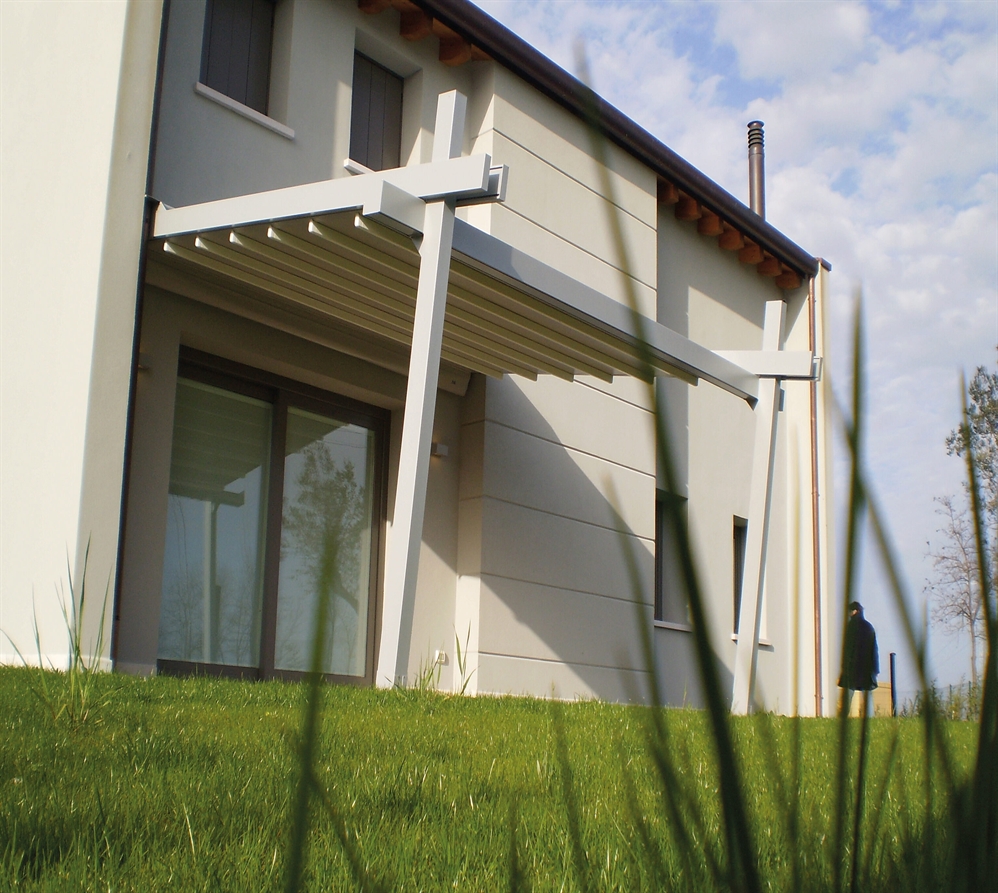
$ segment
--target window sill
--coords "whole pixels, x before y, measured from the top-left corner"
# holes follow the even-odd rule
[[[654,627],[660,629],[665,629],[683,632],[692,632],[692,626],[688,624],[658,620],[654,620]]]
[[[349,158],[344,160],[343,168],[352,175],[363,175],[375,173],[374,170],[360,163]]]
[[[197,81],[194,86],[195,93],[228,109],[243,117],[256,123],[289,140],[295,140],[295,130],[269,117],[254,109],[247,106],[216,90]]]
[[[760,638],[758,643],[759,647],[767,650],[774,651],[775,649],[771,641],[764,638]],[[737,642],[739,638],[739,633],[731,633],[731,639],[733,642]]]

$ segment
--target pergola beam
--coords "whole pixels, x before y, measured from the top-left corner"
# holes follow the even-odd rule
[[[455,218],[453,199],[440,198],[426,204],[424,229],[419,247],[420,265],[394,509],[386,563],[380,647],[375,677],[378,687],[392,687],[407,673],[429,465]],[[463,136],[467,100],[454,90],[439,96],[434,136],[433,161],[438,162],[458,156]]]

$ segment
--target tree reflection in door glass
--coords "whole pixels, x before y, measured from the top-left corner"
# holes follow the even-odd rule
[[[158,650],[158,658],[248,667],[258,665],[263,581],[263,542],[272,412],[267,403],[199,382],[179,378],[177,388],[171,461]]]
[[[364,676],[366,667],[371,553],[374,456],[374,431],[292,407],[288,410],[275,663],[276,669],[309,670],[318,598],[325,594],[329,599],[322,672],[350,676]],[[323,574],[324,564],[331,572]]]

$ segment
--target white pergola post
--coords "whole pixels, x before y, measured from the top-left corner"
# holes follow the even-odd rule
[[[380,645],[376,674],[378,687],[391,687],[407,671],[419,557],[421,544],[431,444],[455,218],[453,199],[446,198],[426,203],[422,240],[419,247],[420,263],[395,502],[390,536],[387,547]],[[453,91],[438,96],[432,162],[444,161],[461,155],[467,101],[463,94]]]
[[[731,710],[732,714],[745,715],[751,710],[754,692],[769,530],[779,402],[781,385],[779,378],[760,379],[758,401],[755,408],[756,426],[752,467],[744,570],[742,576],[738,632],[735,654],[735,666]],[[783,334],[786,306],[782,299],[766,302],[763,331],[763,352],[779,351]]]

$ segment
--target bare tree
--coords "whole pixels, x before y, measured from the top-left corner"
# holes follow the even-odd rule
[[[976,541],[968,507],[951,496],[936,497],[937,512],[944,521],[938,531],[942,537],[942,545],[930,553],[933,560],[933,576],[926,588],[932,599],[932,617],[944,630],[956,633],[967,631],[970,641],[971,681],[976,688],[978,680],[977,642],[984,639],[983,614]]]
[[[985,366],[977,367],[967,389],[968,405],[968,422],[951,432],[946,441],[948,454],[964,457],[968,447],[972,447],[976,463],[980,495],[986,518],[986,533],[993,535],[995,531],[995,522],[998,517],[998,372],[989,372]],[[993,540],[989,543],[993,548],[995,544]]]
[[[943,542],[929,553],[933,560],[933,575],[925,588],[931,597],[933,618],[944,630],[955,633],[966,631],[971,643],[971,679],[975,687],[978,681],[977,642],[985,638],[980,566],[983,557],[991,582],[988,588],[993,594],[998,573],[998,479],[998,372],[989,372],[984,366],[978,367],[967,389],[968,421],[950,433],[946,440],[947,454],[964,457],[971,448],[975,461],[984,533],[983,554],[979,551],[970,505],[970,488],[966,483],[961,497],[936,497],[937,511],[944,521],[939,531]]]

